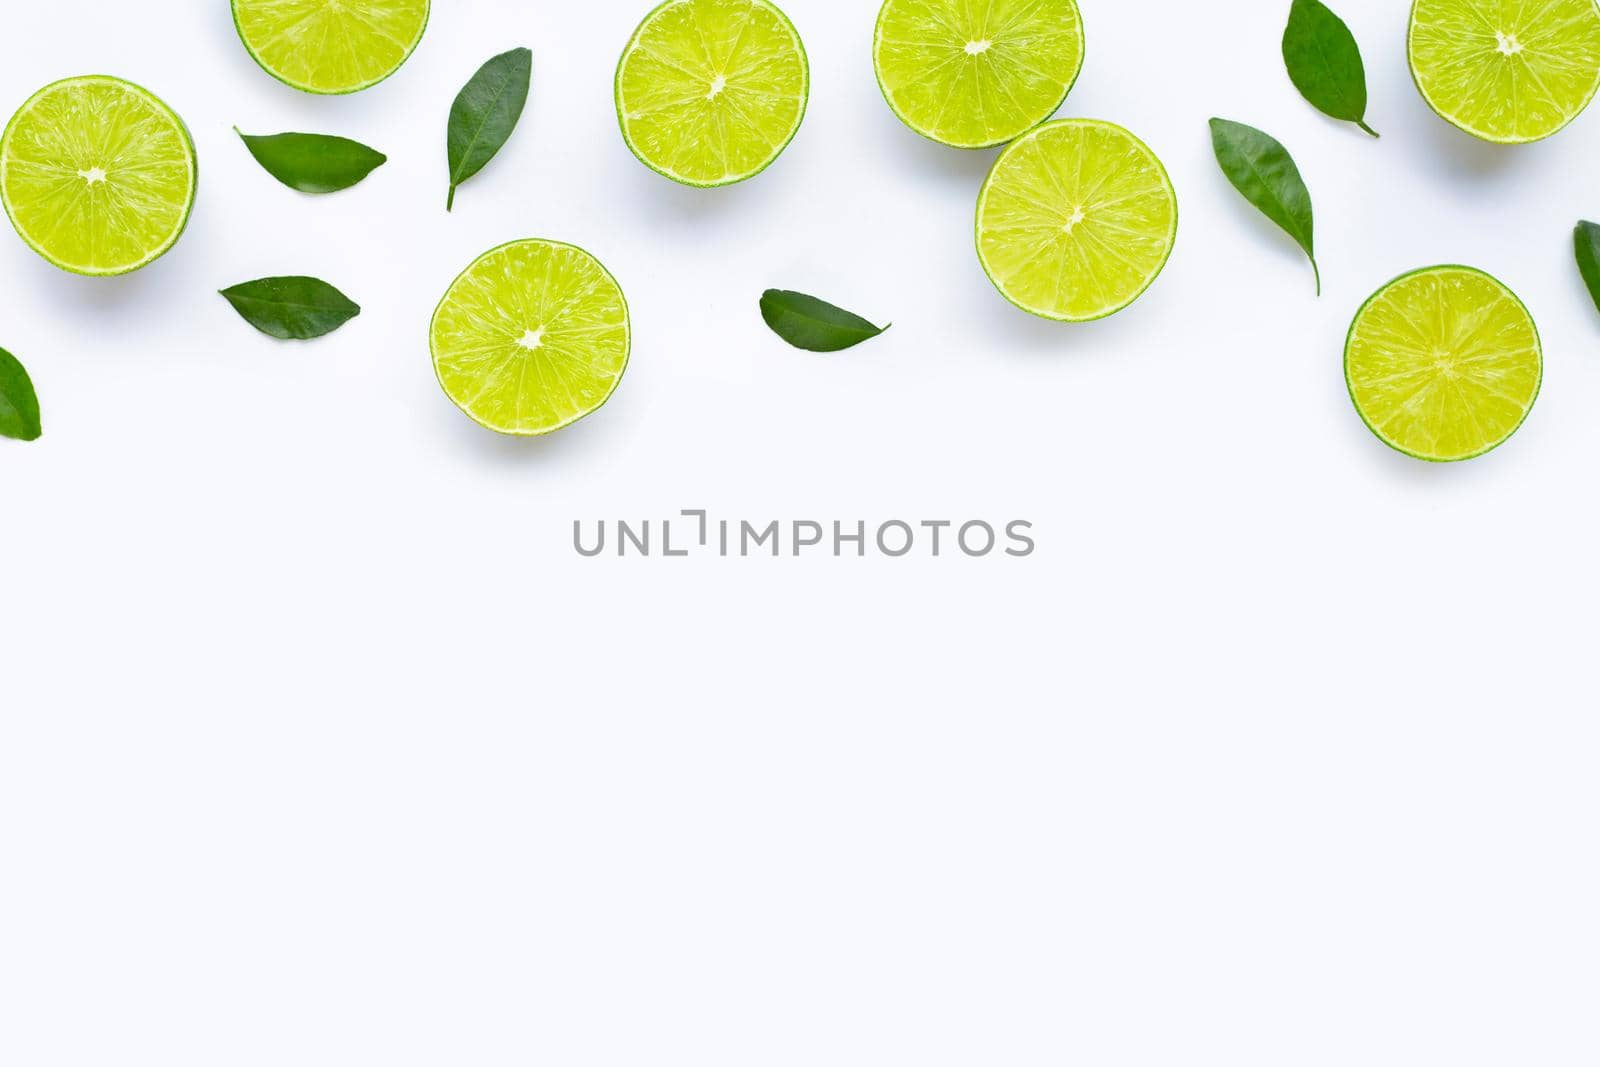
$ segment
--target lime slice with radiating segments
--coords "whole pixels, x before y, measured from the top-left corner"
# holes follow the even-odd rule
[[[232,0],[233,14],[240,37],[248,51],[269,74],[295,89],[318,94],[347,94],[366,89],[390,77],[406,62],[421,40],[429,18],[429,0]]]
[[[56,267],[78,274],[103,276],[129,273],[160,257],[177,242],[187,224],[196,195],[197,165],[193,142],[179,117],[150,92],[117,78],[94,76],[58,81],[35,94],[14,116],[0,139],[0,200],[17,231],[28,245]]]
[[[1060,107],[1082,68],[1085,51],[1083,23],[1074,0],[886,0],[878,18],[874,46],[874,60],[880,87],[893,112],[911,129],[937,142],[961,148],[983,148],[1006,143],[1044,122]]]
[[[647,16],[630,41],[619,62],[615,84],[616,105],[624,140],[644,164],[679,183],[702,187],[722,186],[745,180],[765,170],[791,142],[803,120],[809,96],[809,65],[800,37],[786,16],[768,0],[669,0]]]
[[[1105,317],[1130,305],[1154,282],[1169,258],[1175,242],[1178,216],[1176,196],[1161,161],[1131,133],[1111,123],[1074,119],[1048,123],[1016,141],[1000,155],[982,189],[977,210],[977,246],[983,267],[1002,295],[1025,311],[1059,321],[1086,321]]]
[[[1413,76],[1425,100],[1441,117],[1474,136],[1497,143],[1525,143],[1548,137],[1565,127],[1587,107],[1600,87],[1600,9],[1595,0],[1416,0],[1412,10],[1408,49]]]
[[[538,436],[563,428],[601,407],[616,389],[629,359],[631,331],[627,305],[617,282],[597,260],[580,248],[544,240],[525,240],[498,247],[478,259],[453,282],[433,316],[430,339],[435,371],[446,394],[470,417],[489,429],[508,435]]]
[[[1472,459],[1501,445],[1523,424],[1540,390],[1543,363],[1540,338],[1528,310],[1506,286],[1478,269],[1443,265],[1405,275],[1380,289],[1359,311],[1350,330],[1345,353],[1346,381],[1359,414],[1376,435],[1391,447],[1419,459],[1442,462]]]

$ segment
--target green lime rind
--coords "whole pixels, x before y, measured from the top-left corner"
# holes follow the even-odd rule
[[[1417,68],[1414,45],[1419,9],[1424,0],[1412,0],[1407,29],[1407,66],[1414,84],[1427,107],[1436,115],[1451,126],[1487,143],[1507,146],[1537,143],[1564,131],[1586,111],[1600,91],[1600,70],[1582,101],[1560,124],[1539,133],[1527,136],[1500,136],[1471,126],[1444,110],[1429,93]],[[1596,3],[1596,11],[1600,14],[1600,3]]]
[[[195,145],[187,126],[179,115],[158,96],[138,84],[110,75],[85,75],[58,80],[38,90],[13,115],[0,135],[0,203],[14,229],[27,246],[52,266],[77,276],[106,278],[127,275],[149,265],[169,252],[183,236],[192,217],[198,193],[199,163]],[[186,206],[183,216],[169,238],[134,264],[106,270],[87,269],[64,262],[44,248],[26,233],[13,211],[9,198],[4,195],[6,165],[4,147],[10,140],[14,127],[41,97],[60,87],[75,84],[105,84],[132,90],[150,102],[171,119],[181,135],[187,151],[190,178],[186,192]]]
[[[1087,55],[1087,35],[1080,12],[1077,37],[1079,49],[1077,66],[1058,99],[1037,123],[1010,136],[982,142],[967,143],[943,138],[919,125],[893,99],[884,80],[878,58],[883,39],[885,21],[889,12],[890,0],[885,0],[875,23],[873,50],[874,74],[881,95],[893,114],[910,130],[933,143],[964,150],[980,150],[999,147],[1026,135],[1046,123],[1062,107],[1081,76]]]
[[[431,21],[431,0],[429,0],[422,22],[414,39],[409,44],[402,59],[387,72],[378,77],[352,87],[337,89],[323,89],[296,82],[277,72],[263,60],[246,36],[239,15],[239,0],[230,0],[230,10],[236,31],[244,48],[261,69],[275,80],[298,91],[318,96],[346,96],[369,89],[390,79],[405,66],[419,46]]]
[[[1414,459],[1440,465],[1448,465],[1482,457],[1505,445],[1519,432],[1531,414],[1542,392],[1544,365],[1542,337],[1532,313],[1516,292],[1495,276],[1478,268],[1460,264],[1439,264],[1405,272],[1379,287],[1359,308],[1347,333],[1344,357],[1344,374],[1348,394],[1359,417],[1375,438],[1393,450]],[[1534,335],[1539,371],[1539,376],[1522,417],[1514,427],[1500,438],[1479,450],[1467,455],[1445,457],[1430,455],[1407,448],[1387,436],[1376,427],[1360,404],[1350,370],[1350,352],[1357,329],[1370,306],[1400,283],[1417,276],[1445,271],[1458,271],[1480,276],[1490,281],[1514,301],[1526,317]]]
[[[644,17],[627,43],[618,62],[613,84],[615,110],[624,141],[630,152],[648,169],[681,185],[702,189],[720,188],[744,182],[760,175],[778,161],[799,134],[807,114],[810,102],[811,74],[809,57],[801,37],[789,16],[775,4],[765,3],[780,19],[796,46],[804,78],[800,96],[800,111],[788,136],[762,165],[742,174],[711,182],[699,181],[675,173],[650,160],[637,145],[629,128],[622,99],[622,82],[625,62],[652,21],[661,11],[685,0],[663,0]]]
[[[631,310],[622,287],[610,270],[594,255],[578,245],[542,238],[523,238],[505,242],[482,253],[454,278],[437,305],[430,319],[430,355],[439,387],[459,410],[480,427],[506,437],[523,438],[545,437],[564,429],[596,413],[608,403],[622,382],[632,358],[632,331]],[[623,309],[626,349],[622,363],[610,387],[603,398],[590,409],[576,414],[556,425],[534,431],[507,430],[487,422],[459,401],[450,391],[439,368],[439,354],[434,334],[438,319],[460,282],[474,271],[483,260],[507,248],[528,243],[536,243],[551,247],[575,251],[589,258],[616,290]]]
[[[991,283],[1004,299],[1018,309],[1046,320],[1067,323],[1085,323],[1103,320],[1125,310],[1140,299],[1155,283],[1164,271],[1175,249],[1179,223],[1180,205],[1166,166],[1147,144],[1125,128],[1110,122],[1088,119],[1061,119],[1044,123],[1015,140],[998,157],[981,189],[977,205],[974,230],[979,262]],[[1013,298],[1004,288],[991,270],[982,250],[982,220],[990,189],[1002,161],[1045,131],[1065,123],[1106,128],[1117,132],[1132,140],[1154,163],[1173,206],[1173,218],[1167,234],[1167,249],[1159,264],[1142,287],[1123,303],[1088,316],[1061,315],[1026,305]]]

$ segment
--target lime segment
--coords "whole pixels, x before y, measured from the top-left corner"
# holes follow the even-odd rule
[[[453,282],[433,316],[430,339],[435,370],[443,390],[468,416],[487,428],[507,435],[538,436],[563,428],[601,407],[616,389],[629,359],[631,333],[627,305],[618,284],[600,263],[580,248],[544,240],[525,240],[498,247],[478,259]]]
[[[269,74],[298,90],[320,94],[345,94],[365,89],[388,78],[406,62],[421,40],[429,18],[429,0],[231,0],[236,27],[247,50]]]
[[[1591,0],[1414,0],[1407,47],[1413,76],[1428,105],[1446,120],[1474,136],[1496,143],[1525,143],[1548,137],[1565,127],[1585,109],[1600,88],[1600,6]]]
[[[25,242],[55,266],[74,273],[105,276],[127,273],[146,265],[169,250],[183,234],[195,199],[197,168],[193,144],[180,118],[147,90],[115,78],[96,76],[65,80],[46,87],[24,104],[0,138],[0,195],[9,218]]]
[[[619,62],[615,85],[616,106],[624,138],[631,151],[647,166],[680,183],[702,187],[721,186],[745,180],[767,168],[790,143],[802,123],[809,96],[809,65],[800,37],[785,15],[768,0],[669,0],[647,16],[630,41]]]
[[[1032,314],[1063,321],[1085,321],[1105,317],[1130,305],[1154,282],[1169,258],[1175,242],[1178,213],[1175,193],[1161,161],[1131,133],[1110,123],[1087,120],[1050,122],[1013,143],[1001,154],[982,189],[977,210],[977,240],[980,259],[991,280],[1008,300]]]
[[[1006,143],[1044,122],[1060,107],[1081,71],[1085,53],[1084,26],[1075,0],[994,0],[980,4],[967,0],[885,0],[878,19],[874,44],[874,60],[880,87],[893,112],[914,131],[937,142],[961,148],[989,147]]]
[[[1503,444],[1523,423],[1538,395],[1542,378],[1542,351],[1538,332],[1528,310],[1510,290],[1486,273],[1467,267],[1441,266],[1406,274],[1378,291],[1358,312],[1347,339],[1345,365],[1348,387],[1359,414],[1377,436],[1392,447],[1416,458],[1439,462],[1458,461],[1481,455]]]

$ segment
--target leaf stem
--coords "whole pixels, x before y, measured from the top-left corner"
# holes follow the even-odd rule
[[[453,211],[453,202],[458,186],[451,185],[447,199],[447,213]]]
[[[1363,120],[1357,120],[1358,127],[1375,139],[1380,139],[1381,135],[1370,126]]]
[[[1309,257],[1313,268],[1316,285],[1316,295],[1320,298],[1322,291],[1322,285],[1319,266],[1315,257]]]

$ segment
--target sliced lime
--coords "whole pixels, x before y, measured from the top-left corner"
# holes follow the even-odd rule
[[[429,18],[429,0],[231,0],[235,23],[245,47],[265,71],[293,88],[316,94],[348,94],[368,88],[390,77],[406,62],[421,40]]]
[[[1440,462],[1464,460],[1484,454],[1505,442],[1522,425],[1538,395],[1542,379],[1542,349],[1537,329],[1526,307],[1508,288],[1482,271],[1462,266],[1439,266],[1406,274],[1380,289],[1358,312],[1346,341],[1345,366],[1348,388],[1360,416],[1378,437],[1393,448],[1419,459]]]
[[[1441,117],[1474,136],[1496,143],[1526,143],[1553,135],[1574,120],[1589,104],[1600,87],[1600,6],[1591,0],[1414,0],[1407,47],[1413,76],[1426,102]]]
[[[1172,254],[1179,214],[1175,193],[1161,161],[1134,135],[1111,123],[1074,119],[1047,123],[1016,141],[1000,155],[981,191],[977,214],[978,257],[990,278],[1007,299],[1029,313],[1061,321],[1085,321],[1106,317],[1132,304],[1155,280]]]
[[[937,142],[961,148],[984,148],[1006,143],[1044,122],[1060,107],[1081,71],[1085,53],[1084,28],[1076,0],[994,0],[982,4],[966,0],[885,0],[878,19],[874,44],[874,60],[880,87],[893,112],[912,130]]]
[[[175,244],[186,227],[196,195],[197,163],[191,139],[179,116],[148,91],[119,79],[95,75],[56,82],[35,94],[14,116],[0,139],[0,201],[23,241],[55,266],[74,273],[101,276],[129,273],[157,259]]]
[[[616,280],[587,251],[547,240],[522,240],[491,250],[468,267],[449,288],[432,318],[430,341],[436,374],[445,392],[468,416],[487,428],[507,435],[534,436],[555,432],[600,408],[614,392],[628,363],[632,335],[627,306]]]
[[[796,135],[805,114],[809,93],[809,65],[800,37],[787,17],[768,0],[668,0],[646,17],[622,54],[615,79],[615,98],[622,134],[630,150],[648,167],[682,184],[701,187],[728,185],[751,178],[774,162]]]

